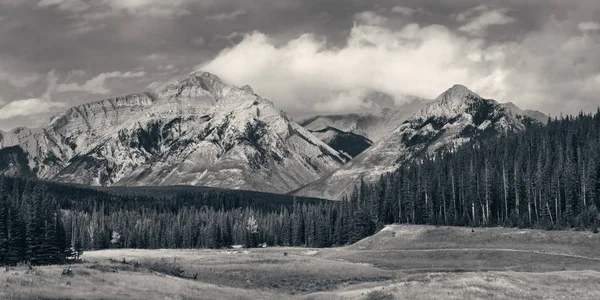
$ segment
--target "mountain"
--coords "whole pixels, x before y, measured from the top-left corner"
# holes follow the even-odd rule
[[[330,127],[346,132],[352,133],[363,136],[375,142],[379,140],[384,136],[399,126],[417,111],[425,105],[424,101],[415,100],[410,103],[398,108],[385,107],[371,112],[345,114],[331,115],[321,115],[309,118],[300,122],[300,124],[310,131],[318,131]]]
[[[493,100],[483,98],[461,85],[455,85],[412,116],[401,125],[378,141],[370,148],[339,169],[294,192],[293,194],[331,199],[339,199],[346,195],[360,182],[361,178],[368,182],[374,182],[383,174],[397,170],[402,163],[410,159],[434,154],[446,150],[451,150],[461,145],[471,141],[497,136],[511,132],[521,131],[526,128],[528,117],[521,115],[522,110],[511,109]]]
[[[367,138],[363,136],[349,132],[342,131],[332,127],[325,127],[327,128],[313,131],[309,131],[315,136],[335,150],[348,156],[350,159],[358,155],[367,149],[374,143]]]
[[[542,124],[547,124],[549,116],[541,112],[533,110],[525,110],[521,109],[513,103],[512,102],[508,102],[502,104],[505,108],[508,111],[514,115],[514,116],[524,118],[528,118],[531,120],[533,120]]]
[[[17,146],[26,154],[29,168],[36,177],[61,182],[97,186],[136,186],[197,185],[268,192],[283,193],[296,189],[342,166],[349,158],[330,147],[294,121],[270,102],[255,94],[248,85],[241,88],[225,84],[214,74],[198,72],[185,77],[155,92],[135,94],[76,106],[56,116],[46,125],[38,129],[19,128],[0,134],[0,148]]]

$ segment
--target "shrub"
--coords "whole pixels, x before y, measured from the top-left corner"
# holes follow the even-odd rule
[[[395,298],[393,295],[384,293],[385,292],[379,291],[374,291],[367,294],[366,300],[394,300]]]

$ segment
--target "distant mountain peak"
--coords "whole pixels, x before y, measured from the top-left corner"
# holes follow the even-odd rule
[[[456,84],[450,88],[436,98],[435,102],[439,102],[442,104],[450,105],[455,104],[459,104],[482,98],[480,96],[463,85]]]
[[[513,105],[503,105],[492,99],[485,99],[462,85],[455,85],[443,93],[432,102],[409,118],[394,130],[377,141],[370,147],[341,168],[298,190],[293,194],[322,198],[341,199],[350,192],[362,180],[372,183],[379,179],[383,174],[395,171],[404,163],[410,160],[438,154],[444,151],[451,151],[464,144],[475,141],[479,141],[513,132],[526,130],[525,113]]]

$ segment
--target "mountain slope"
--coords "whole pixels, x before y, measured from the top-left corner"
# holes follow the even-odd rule
[[[19,146],[27,154],[30,168],[38,178],[95,186],[194,185],[284,193],[306,184],[340,167],[348,159],[321,141],[278,109],[269,101],[257,95],[247,86],[240,88],[225,84],[217,76],[207,73],[196,73],[179,80],[154,93],[144,93],[100,101],[75,107],[53,118],[50,123],[40,129],[19,128],[6,133],[0,133],[0,147]]]
[[[510,132],[524,130],[526,126],[523,116],[507,109],[504,105],[492,100],[482,98],[463,86],[456,85],[439,96],[436,100],[420,110],[401,125],[343,167],[298,190],[293,194],[332,199],[340,199],[348,193],[360,182],[361,178],[368,182],[372,182],[378,179],[382,174],[396,170],[404,161],[424,155],[432,155],[440,151],[452,149],[473,140],[496,136]]]
[[[337,151],[346,155],[350,158],[353,158],[372,146],[373,142],[365,137],[357,134],[342,131],[332,127],[326,127],[326,128],[310,132],[322,141]]]
[[[309,130],[314,131],[322,130],[329,127],[363,136],[375,142],[399,126],[417,111],[425,105],[423,101],[416,100],[399,108],[383,108],[377,111],[371,112],[346,114],[332,115],[323,115],[312,117],[299,123]]]

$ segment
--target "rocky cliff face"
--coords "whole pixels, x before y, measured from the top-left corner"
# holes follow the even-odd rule
[[[53,118],[50,123],[39,129],[18,128],[0,135],[0,148],[19,146],[27,156],[29,169],[39,178],[65,182],[99,186],[123,185],[128,186],[151,185],[197,185],[284,193],[311,182],[343,165],[348,158],[321,141],[278,109],[269,101],[258,96],[248,86],[240,88],[223,83],[217,76],[207,73],[195,73],[152,93],[144,93],[100,101],[75,107]]]
[[[322,141],[339,152],[345,155],[350,159],[360,154],[373,145],[373,142],[367,138],[363,136],[348,132],[345,132],[332,127],[326,127],[326,128],[310,132]]]
[[[442,94],[431,103],[420,110],[394,130],[389,133],[345,166],[294,192],[299,195],[332,199],[339,199],[346,195],[360,182],[361,178],[368,182],[376,181],[382,174],[397,170],[402,163],[410,159],[425,155],[434,155],[440,151],[449,150],[471,141],[500,135],[525,129],[528,117],[523,115],[521,110],[514,108],[509,109],[505,105],[492,100],[482,98],[464,86],[456,85]]]

